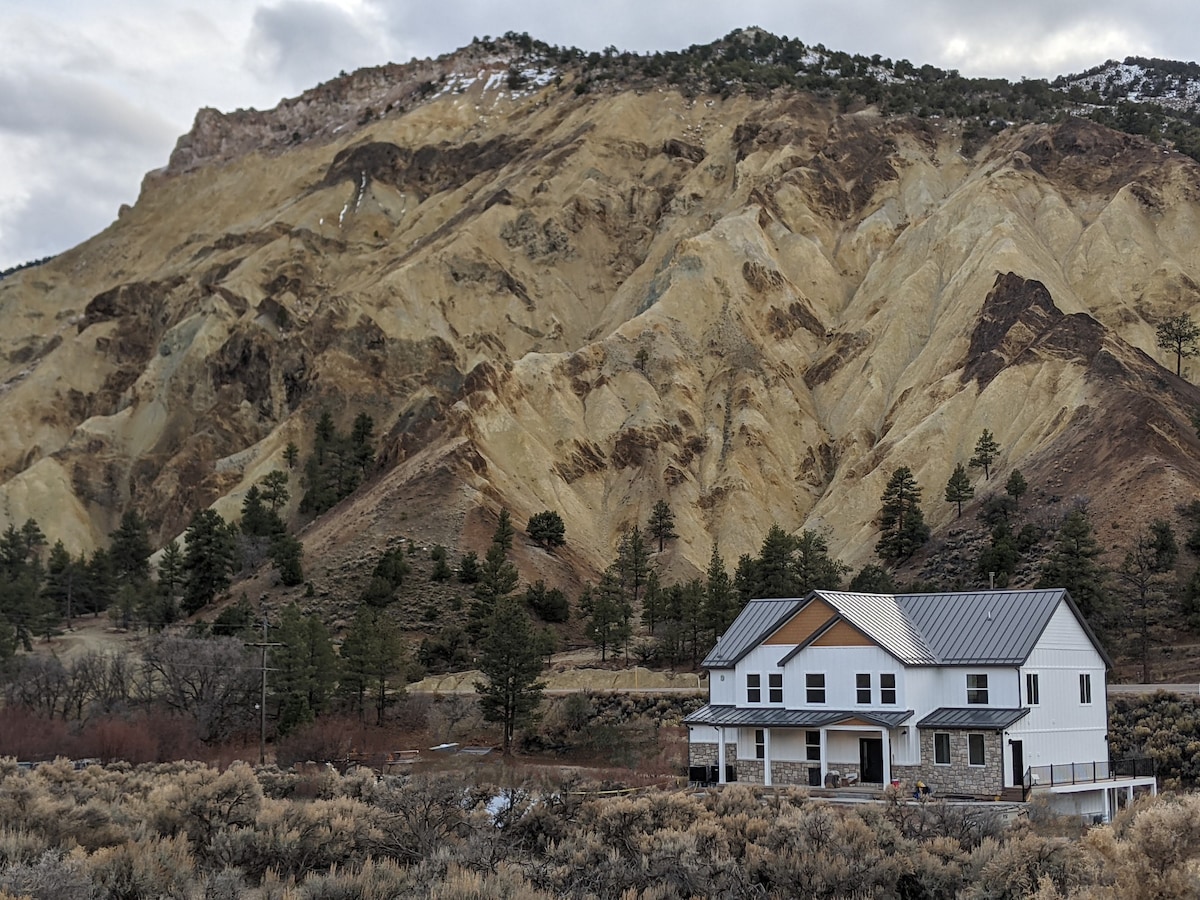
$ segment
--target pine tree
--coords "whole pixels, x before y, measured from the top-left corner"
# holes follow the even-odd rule
[[[1093,619],[1106,611],[1107,595],[1105,588],[1106,573],[1097,560],[1102,551],[1094,537],[1085,508],[1081,506],[1072,510],[1066,515],[1058,532],[1056,542],[1044,564],[1038,587],[1066,588],[1086,618]]]
[[[127,510],[123,515],[119,527],[111,536],[109,553],[113,566],[114,574],[119,583],[143,582],[149,578],[149,560],[152,550],[145,522],[135,510]]]
[[[947,482],[945,490],[945,501],[957,504],[957,516],[961,517],[963,503],[973,498],[974,490],[964,466],[959,462]]]
[[[359,610],[341,646],[342,672],[339,689],[349,700],[353,708],[363,717],[370,698],[375,709],[377,725],[382,725],[387,706],[395,697],[390,688],[398,678],[403,685],[403,675],[408,669],[403,653],[403,645],[398,628],[385,614],[364,605]]]
[[[276,514],[288,501],[290,495],[288,490],[289,478],[286,472],[276,469],[267,474],[261,481],[261,493],[262,499],[269,507],[271,512]]]
[[[654,504],[647,526],[647,533],[658,542],[658,552],[663,552],[666,541],[678,537],[674,530],[675,517],[667,501],[660,499]]]
[[[289,470],[294,469],[299,458],[299,447],[293,442],[288,442],[283,453],[284,460]]]
[[[619,546],[617,559],[615,565],[619,577],[625,604],[630,611],[637,609],[641,600],[642,590],[647,580],[650,569],[649,551],[646,545],[640,528],[635,525],[625,533]]]
[[[460,582],[464,584],[476,584],[480,577],[480,564],[477,554],[473,551],[468,551],[462,556],[457,572],[457,577]]]
[[[1005,487],[1006,493],[1013,498],[1014,504],[1014,509],[1019,508],[1019,504],[1020,498],[1028,491],[1028,485],[1023,475],[1019,469],[1014,469],[1007,480]]]
[[[1153,645],[1166,638],[1162,626],[1166,624],[1166,605],[1173,588],[1167,575],[1168,568],[1163,568],[1158,550],[1159,537],[1151,527],[1136,536],[1134,544],[1127,552],[1116,573],[1127,605],[1126,621],[1136,630],[1136,654],[1141,666],[1141,681],[1145,684],[1151,681],[1150,656]]]
[[[294,602],[282,610],[280,625],[272,637],[283,645],[272,651],[271,660],[272,673],[271,682],[280,734],[285,734],[325,711],[337,681],[338,661],[328,630],[316,615],[303,616]]]
[[[431,552],[430,557],[434,564],[430,574],[430,580],[437,582],[442,582],[447,581],[452,577],[453,573],[448,563],[447,551],[445,547],[439,544],[434,546]]]
[[[879,521],[881,536],[876,546],[877,555],[884,561],[896,561],[908,558],[929,539],[930,531],[924,522],[920,504],[921,491],[909,467],[900,467],[894,471],[881,498],[882,507]]]
[[[304,582],[302,559],[303,553],[303,544],[293,536],[285,532],[278,532],[271,539],[269,550],[272,561],[276,567],[279,575],[281,584],[285,586],[297,586]]]
[[[565,545],[565,526],[560,515],[556,511],[547,510],[530,516],[526,531],[529,538],[548,550]]]
[[[480,647],[479,668],[484,679],[474,682],[484,719],[501,724],[503,737],[503,755],[510,756],[515,730],[531,722],[541,701],[545,683],[538,680],[544,666],[545,653],[542,640],[518,600],[506,597],[499,600],[486,621]]]
[[[187,614],[193,614],[208,604],[220,593],[228,589],[235,566],[236,545],[233,532],[221,516],[211,509],[202,509],[195,514],[185,533],[185,548],[183,566],[185,574],[183,608]]]
[[[984,429],[976,445],[974,454],[967,464],[972,468],[983,468],[985,475],[985,480],[990,480],[990,468],[992,464],[999,456],[1001,449],[988,429]]]
[[[764,539],[759,556],[754,562],[755,575],[753,596],[757,598],[785,598],[798,596],[798,588],[795,576],[793,555],[796,547],[796,539],[785,531],[777,524],[773,523]]]
[[[85,585],[87,576],[85,561],[74,559],[59,539],[52,548],[47,563],[44,593],[65,619],[67,627],[71,627],[73,617],[80,612],[79,603],[81,593],[86,589]]]
[[[805,528],[794,540],[793,563],[792,567],[794,580],[795,596],[803,596],[814,590],[839,590],[843,580],[848,571],[848,567],[839,561],[830,558],[828,551],[828,538],[826,534]]]
[[[515,566],[508,559],[507,553],[511,547],[514,533],[507,509],[503,509],[500,514],[492,542],[479,569],[479,577],[473,588],[474,602],[471,609],[469,629],[474,637],[481,636],[488,620],[500,599],[512,593],[518,586],[519,576]]]
[[[586,618],[585,633],[602,652],[602,662],[606,661],[608,650],[622,647],[630,636],[630,611],[620,584],[620,576],[613,566],[602,574],[599,584],[594,588],[590,585],[586,586],[579,600],[580,613]]]
[[[1200,351],[1200,328],[1194,323],[1189,314],[1185,313],[1168,318],[1157,326],[1157,347],[1171,351],[1176,355],[1176,374],[1180,377],[1182,359],[1196,356]]]
[[[728,628],[740,610],[733,584],[726,570],[724,562],[715,543],[711,553],[706,578],[702,616],[705,628],[715,642]]]
[[[876,564],[870,563],[865,565],[853,578],[848,587],[850,592],[865,593],[888,594],[896,593],[897,585],[887,570]]]

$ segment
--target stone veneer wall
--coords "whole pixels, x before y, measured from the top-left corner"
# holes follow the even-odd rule
[[[992,731],[940,730],[950,734],[950,765],[936,765],[934,751],[934,730],[920,729],[921,757],[924,764],[918,768],[918,776],[937,794],[967,794],[987,796],[999,795],[1004,789],[1002,734]],[[980,733],[984,736],[985,766],[971,766],[969,762],[967,734]]]
[[[714,742],[710,743],[691,742],[689,746],[689,766],[718,765],[718,744]],[[737,764],[737,742],[726,742],[726,765],[733,765]]]
[[[754,784],[762,784],[764,779],[764,765],[763,761],[758,759],[744,760],[740,759],[736,761],[736,769],[739,782]]]
[[[773,785],[789,785],[810,786],[809,774],[810,768],[820,773],[820,763],[772,760],[771,768]]]

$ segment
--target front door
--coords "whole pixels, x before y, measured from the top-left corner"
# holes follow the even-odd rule
[[[860,738],[860,780],[865,783],[882,784],[883,780],[883,743],[882,738]]]
[[[1011,740],[1010,745],[1012,749],[1012,785],[1015,787],[1022,787],[1024,783],[1025,768],[1023,758],[1023,742],[1018,740]]]

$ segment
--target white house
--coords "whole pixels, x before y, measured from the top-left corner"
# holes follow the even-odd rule
[[[1153,774],[1110,763],[1107,739],[1106,671],[1112,664],[1065,589],[963,593],[887,595],[816,591],[803,598],[751,600],[704,660],[710,683],[709,704],[687,717],[690,765],[717,776],[706,780],[808,785],[901,783],[909,791],[921,780],[938,795],[1026,799],[1031,791],[1046,793],[1061,811],[1108,819],[1122,790],[1130,797],[1135,786],[1155,790]]]

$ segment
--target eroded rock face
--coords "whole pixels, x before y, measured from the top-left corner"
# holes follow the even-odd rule
[[[1094,125],[1071,122],[1003,133],[968,160],[953,124],[839,113],[831,103],[805,95],[699,101],[666,90],[575,95],[570,80],[514,95],[492,76],[505,62],[467,57],[354,73],[267,112],[201,113],[164,173],[149,179],[141,199],[108,231],[55,261],[1,282],[0,509],[18,523],[30,515],[76,550],[102,543],[126,504],[138,503],[164,542],[207,504],[235,518],[245,489],[282,463],[289,441],[308,452],[314,421],[327,410],[344,429],[361,410],[375,418],[380,468],[355,496],[307,527],[308,552],[333,559],[402,529],[442,543],[473,542],[480,509],[507,506],[518,523],[544,508],[560,511],[581,572],[606,564],[622,531],[667,498],[681,536],[663,562],[678,575],[703,569],[715,540],[727,561],[757,549],[770,524],[829,528],[833,550],[854,565],[871,558],[880,493],[896,466],[910,466],[926,490],[926,518],[936,525],[951,521],[939,488],[986,426],[1007,451],[1000,464],[1064,497],[1087,493],[1102,515],[1166,509],[1200,485],[1200,449],[1187,417],[1200,395],[1155,363],[1154,325],[1167,312],[1194,312],[1200,301],[1200,208],[1195,164]]]

